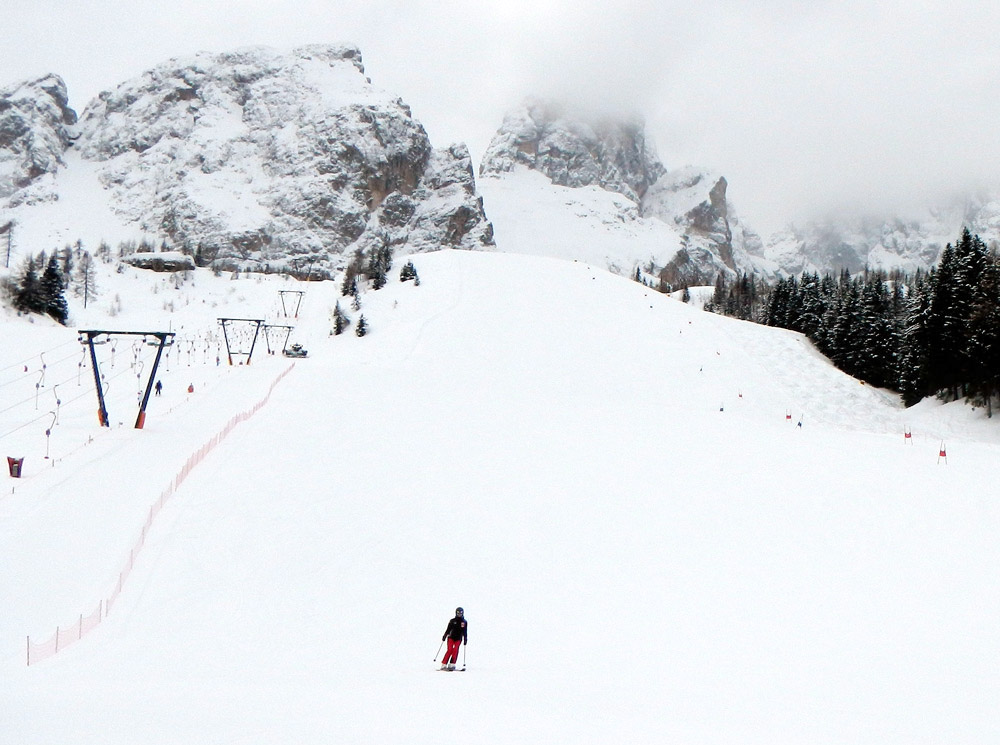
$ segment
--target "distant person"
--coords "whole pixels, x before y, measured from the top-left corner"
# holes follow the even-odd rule
[[[463,642],[467,645],[467,622],[464,616],[464,611],[462,607],[458,607],[455,612],[455,616],[448,623],[441,641],[447,641],[447,650],[442,662],[441,670],[455,671],[458,651]]]
[[[162,382],[158,380],[155,385],[155,395],[158,395],[157,396],[161,395],[162,389]]]

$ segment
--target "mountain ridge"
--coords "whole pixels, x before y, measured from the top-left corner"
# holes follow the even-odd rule
[[[569,202],[585,203],[573,240],[604,240],[611,225],[632,232],[640,244],[614,249],[603,261],[621,273],[644,275],[666,287],[713,282],[717,275],[755,274],[768,280],[805,271],[832,272],[870,267],[928,269],[964,226],[991,243],[1000,241],[1000,199],[988,192],[930,210],[916,218],[843,218],[794,226],[763,237],[742,217],[723,173],[692,166],[666,169],[640,117],[585,114],[568,105],[530,98],[506,114],[476,170],[466,145],[434,146],[405,101],[372,85],[357,45],[320,43],[282,52],[262,46],[173,58],[95,97],[79,117],[69,106],[66,84],[54,73],[0,89],[0,228],[38,250],[53,250],[78,239],[135,244],[141,241],[185,252],[216,268],[330,274],[361,252],[388,246],[407,254],[443,247],[496,250],[495,230],[509,236],[523,229],[491,218],[527,214],[538,194],[536,183],[516,206],[516,193],[484,181],[509,178],[521,167],[544,173],[555,189],[543,201],[562,211]],[[600,209],[582,192],[559,203],[561,190],[593,187],[626,197],[629,203],[607,200]],[[525,250],[526,240],[519,243],[499,250]]]

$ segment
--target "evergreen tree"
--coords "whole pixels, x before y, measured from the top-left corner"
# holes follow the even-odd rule
[[[339,304],[337,300],[334,311],[334,334],[339,335],[343,333],[350,324],[350,320],[344,312]]]
[[[927,277],[918,274],[911,286],[905,313],[902,320],[901,359],[898,388],[902,394],[904,404],[910,406],[920,401],[928,392],[927,364],[930,342],[929,319],[935,270]]]
[[[41,292],[44,303],[44,312],[61,324],[65,325],[69,314],[68,305],[64,293],[65,285],[57,256],[53,254],[49,260],[41,280]]]
[[[1000,258],[994,253],[987,257],[973,296],[969,322],[969,356],[974,364],[969,381],[972,390],[987,407],[988,415],[992,417],[992,398],[1000,392]]]
[[[899,342],[895,320],[893,316],[889,293],[883,277],[880,273],[870,273],[861,290],[860,305],[860,333],[857,376],[878,387],[895,387],[898,381],[898,348]]]
[[[355,332],[358,337],[364,337],[368,332],[368,327],[367,322],[363,314],[359,318],[357,324]]]
[[[766,325],[784,328],[786,321],[790,295],[792,289],[791,278],[779,280],[771,291],[765,315],[765,323]]]
[[[963,385],[969,384],[979,377],[978,369],[980,365],[972,350],[970,325],[976,298],[990,258],[988,249],[978,235],[974,236],[965,228],[956,255],[957,266],[956,275],[956,313],[962,320],[961,343],[961,354],[957,376]]]
[[[857,376],[863,368],[863,339],[861,321],[861,303],[859,283],[851,280],[848,275],[842,274],[836,303],[833,307],[832,317],[828,314],[826,320],[828,327],[826,338],[829,348],[828,355],[835,365],[852,376]]]
[[[713,307],[721,309],[723,308],[726,298],[726,281],[725,276],[721,271],[717,277],[715,284],[712,300]]]
[[[943,389],[950,389],[954,398],[958,398],[959,371],[962,365],[966,346],[965,333],[965,319],[967,311],[962,302],[963,291],[959,287],[959,263],[956,249],[949,242],[943,252],[931,288],[931,300],[927,322],[928,345],[927,350],[927,373],[928,395]]]
[[[21,312],[44,314],[47,306],[42,289],[41,281],[38,276],[35,257],[29,256],[26,261],[18,284],[14,301],[14,307]]]
[[[366,275],[371,282],[373,290],[378,290],[385,286],[387,279],[386,270],[382,260],[382,254],[381,250],[372,250],[369,254],[369,258],[366,271]]]
[[[812,274],[804,273],[799,284],[799,301],[796,305],[798,316],[795,322],[796,329],[815,342],[816,338],[821,326],[823,316],[825,312],[825,304],[821,295],[820,281],[818,274]]]

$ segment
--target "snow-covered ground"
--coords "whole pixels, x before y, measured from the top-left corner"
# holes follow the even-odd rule
[[[21,745],[124,743],[492,743],[997,743],[1000,690],[1000,519],[995,482],[1000,436],[996,423],[963,405],[923,404],[910,410],[835,370],[797,334],[713,316],[585,263],[498,253],[441,252],[413,257],[422,284],[393,282],[361,300],[371,334],[329,336],[336,284],[196,274],[178,288],[162,276],[131,268],[100,276],[102,296],[85,312],[74,299],[72,328],[0,316],[0,455],[24,456],[24,478],[0,477],[0,742]],[[179,337],[162,369],[163,396],[152,397],[144,430],[131,427],[153,348],[127,337],[99,348],[113,427],[98,428],[93,383],[75,329],[174,331]],[[207,453],[156,514],[116,602],[98,627],[51,658],[26,667],[27,637],[40,644],[110,596],[156,501],[192,456],[231,420],[267,401]],[[295,361],[257,349],[250,365],[226,365],[217,318],[258,318],[291,326],[310,357]],[[466,608],[470,640],[463,674],[439,673],[432,659],[455,606]],[[279,290],[306,290],[298,320],[282,313]]]
[[[679,232],[656,219],[641,219],[637,204],[623,195],[594,186],[572,188],[555,184],[541,172],[518,167],[500,176],[489,174],[477,178],[477,189],[483,196],[488,218],[493,222],[497,244],[501,251],[515,248],[528,253],[584,262],[599,267],[607,267],[624,276],[633,276],[636,267],[658,262],[662,265],[664,256],[671,256],[682,246]]]

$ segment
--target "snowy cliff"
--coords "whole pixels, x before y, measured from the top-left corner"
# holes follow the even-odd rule
[[[77,121],[76,113],[69,108],[65,83],[58,76],[50,75],[45,77],[0,90],[0,198],[9,198],[12,204],[19,204],[17,192],[32,184],[45,174],[55,172],[63,163],[63,155],[71,141],[70,127]]]
[[[762,253],[778,265],[785,274],[798,274],[804,271],[835,272],[844,268],[854,273],[866,267],[911,271],[929,268],[937,263],[941,252],[948,243],[955,243],[965,227],[993,246],[1000,244],[1000,194],[980,193],[927,209],[923,214],[907,217],[862,217],[831,219],[802,226],[792,226],[770,237]]]
[[[562,213],[564,239],[535,249],[564,257],[605,263],[613,270],[628,274],[643,273],[672,286],[712,282],[720,272],[731,276],[745,271],[772,275],[774,267],[760,257],[762,240],[739,220],[727,197],[727,182],[721,175],[690,167],[669,173],[658,158],[641,121],[590,117],[547,102],[530,100],[507,115],[488,148],[480,168],[480,183],[503,246],[505,237],[522,231],[527,217],[538,221]],[[547,178],[548,186],[517,171],[535,171]],[[518,236],[516,243],[530,243],[530,235]],[[531,185],[514,188],[515,180]]]
[[[284,53],[260,47],[222,54],[206,53],[169,61],[101,95],[87,106],[76,127],[75,158],[67,159],[68,167],[93,176],[109,210],[122,226],[197,256],[200,263],[223,267],[335,269],[359,249],[388,244],[409,252],[442,247],[479,248],[492,245],[492,230],[476,192],[472,162],[464,144],[437,150],[403,101],[375,87],[365,75],[359,49],[352,46],[315,45]],[[60,160],[57,147],[42,172],[55,173]],[[46,188],[58,196],[65,185],[56,177]],[[30,223],[33,216],[23,210],[12,216],[18,223]],[[10,212],[18,205],[16,192],[0,209]],[[28,185],[18,172],[12,188]]]
[[[555,104],[531,99],[522,107],[508,113],[485,154],[480,169],[481,175],[511,172],[518,163],[545,174],[554,184],[572,187],[595,185],[639,201],[653,182],[665,172],[652,144],[646,141],[643,123],[637,120],[600,119],[596,121],[585,121],[568,113]]]

